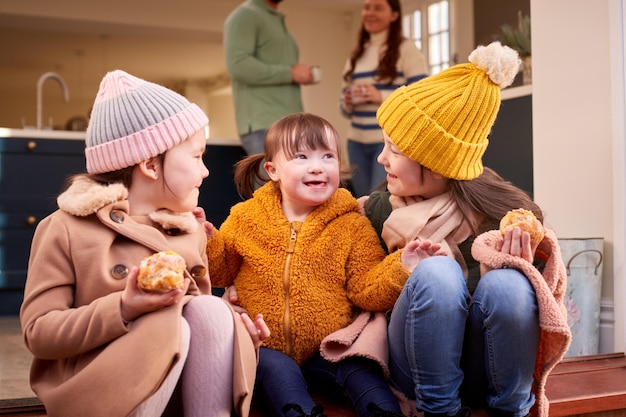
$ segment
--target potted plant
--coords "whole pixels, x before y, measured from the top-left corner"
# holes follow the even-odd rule
[[[505,24],[501,26],[502,33],[495,38],[502,44],[508,46],[517,51],[523,62],[522,64],[523,74],[523,84],[531,84],[531,68],[532,64],[531,53],[531,29],[530,16],[522,14],[522,12],[518,10],[518,18],[517,27],[515,28],[508,24]]]

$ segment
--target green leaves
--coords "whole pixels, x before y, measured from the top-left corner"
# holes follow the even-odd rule
[[[521,58],[531,55],[531,39],[530,16],[521,14],[521,11],[518,11],[518,21],[517,28],[514,29],[511,25],[505,24],[501,26],[502,33],[494,38],[504,45],[508,46],[517,51]]]

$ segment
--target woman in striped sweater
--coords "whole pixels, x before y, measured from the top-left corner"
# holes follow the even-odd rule
[[[352,186],[357,197],[368,194],[385,181],[385,170],[375,161],[383,148],[382,132],[375,117],[376,111],[380,105],[396,88],[419,80],[427,75],[427,67],[424,57],[413,41],[404,37],[402,31],[402,16],[400,0],[365,0],[362,12],[362,24],[359,32],[357,44],[347,61],[344,69],[341,102],[341,112],[352,121],[347,135],[348,141],[347,146],[350,164],[354,170],[352,176]]]

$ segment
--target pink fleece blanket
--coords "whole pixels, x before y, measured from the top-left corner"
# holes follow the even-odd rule
[[[556,235],[552,230],[546,229],[546,236],[537,249],[548,257],[542,274],[530,263],[521,258],[501,253],[495,249],[495,245],[500,236],[500,231],[489,231],[477,237],[472,247],[472,255],[479,262],[493,268],[514,268],[520,271],[528,278],[536,293],[539,311],[540,338],[538,355],[535,366],[534,381],[533,389],[536,396],[536,403],[531,411],[531,415],[541,417],[549,417],[549,402],[545,394],[545,386],[549,373],[565,355],[571,341],[571,332],[567,322],[567,314],[563,301],[566,288],[566,273]]]

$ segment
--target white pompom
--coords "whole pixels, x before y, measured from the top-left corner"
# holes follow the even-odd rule
[[[469,55],[469,61],[476,66],[485,71],[493,82],[503,88],[510,86],[520,69],[521,61],[517,52],[511,48],[500,44],[500,42],[494,42],[486,46],[479,46]]]

